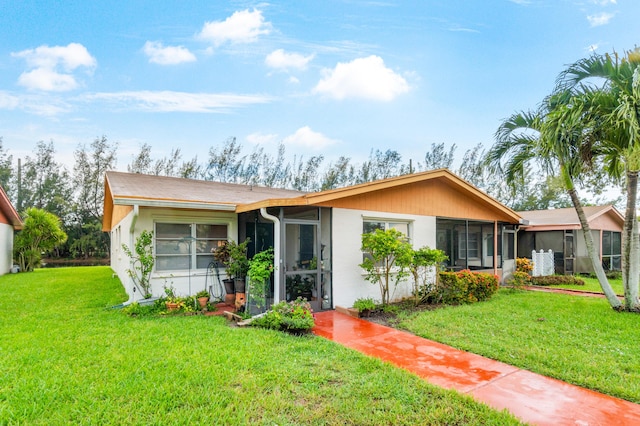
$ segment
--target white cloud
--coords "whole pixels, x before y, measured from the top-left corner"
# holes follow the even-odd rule
[[[249,105],[267,103],[271,101],[270,97],[255,95],[243,95],[177,92],[171,91],[127,91],[129,92],[97,93],[84,97],[88,100],[102,100],[121,105],[124,109],[133,109],[158,112],[188,112],[211,113],[221,113],[228,112],[233,109]]]
[[[50,47],[45,45],[32,49],[12,53],[13,57],[23,58],[30,70],[22,73],[17,83],[30,89],[49,91],[66,91],[74,89],[79,86],[72,72],[81,67],[86,68],[90,71],[97,66],[96,60],[83,45],[76,43],[71,43],[66,46],[56,46]]]
[[[12,110],[17,108],[19,104],[19,98],[8,93],[0,91],[0,109]]]
[[[36,94],[22,94],[16,95],[6,92],[0,92],[0,110],[14,110],[19,109],[32,114],[43,116],[52,117],[70,111],[72,108],[67,102],[51,94],[42,95]]]
[[[31,71],[22,73],[18,80],[18,84],[27,88],[46,91],[67,91],[75,89],[78,85],[73,75],[69,74],[63,74],[59,73],[54,70],[46,68],[37,68]]]
[[[265,134],[258,132],[250,134],[245,138],[248,142],[254,145],[266,145],[276,143],[278,140],[278,134]]]
[[[265,59],[265,63],[268,67],[287,70],[288,69],[297,69],[302,70],[306,69],[308,64],[316,55],[305,56],[297,53],[287,53],[281,48],[270,53]]]
[[[598,14],[593,15],[589,15],[588,14],[587,19],[592,27],[595,27],[605,25],[609,23],[610,21],[614,16],[614,14],[610,13],[603,12]]]
[[[224,44],[225,42],[236,43],[249,43],[257,41],[259,36],[269,34],[271,30],[271,23],[265,21],[261,11],[255,10],[251,11],[247,10],[234,12],[232,15],[223,21],[206,22],[198,36],[198,38],[208,41],[217,46]]]
[[[531,3],[529,0],[508,0],[511,1],[513,3],[521,5],[527,5]]]
[[[613,5],[617,4],[617,1],[615,0],[592,0],[591,2],[598,5],[602,6],[606,6],[610,4],[614,4]]]
[[[325,77],[313,88],[314,92],[340,100],[348,98],[358,98],[382,101],[389,101],[401,94],[408,92],[410,88],[406,80],[400,75],[386,67],[382,58],[373,55],[365,58],[359,58],[347,63],[338,63],[334,69],[324,71]]]
[[[155,42],[147,41],[144,46],[144,52],[149,58],[149,62],[164,65],[173,65],[188,62],[192,62],[196,61],[196,56],[183,46],[163,46],[163,44],[159,42]]]
[[[283,143],[286,145],[294,145],[315,150],[321,150],[338,142],[337,140],[331,139],[319,132],[314,132],[309,126],[305,126],[300,128],[293,134],[284,138]]]

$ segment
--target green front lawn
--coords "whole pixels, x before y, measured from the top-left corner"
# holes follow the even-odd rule
[[[595,292],[602,293],[602,290],[597,278],[593,278],[581,276],[578,277],[585,282],[585,285],[565,285],[549,286],[552,288],[562,288],[578,290]],[[620,295],[624,294],[623,290],[622,279],[618,278],[619,279],[609,279],[609,282],[616,294]]]
[[[485,302],[416,313],[404,312],[401,316],[400,326],[418,335],[529,370],[635,402],[640,404],[640,314],[618,313],[610,308],[605,299],[599,298],[503,289],[490,300]]]
[[[0,277],[0,424],[339,424],[518,424],[512,417],[492,410],[454,392],[439,389],[408,373],[315,336],[296,337],[269,330],[231,328],[223,318],[199,316],[130,318],[109,307],[127,299],[120,284],[106,266],[43,270]]]

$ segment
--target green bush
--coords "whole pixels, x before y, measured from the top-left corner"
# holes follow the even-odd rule
[[[499,288],[499,281],[497,276],[487,273],[477,272],[479,273],[472,273],[475,277],[475,286],[473,290],[473,295],[477,301],[482,301],[487,300],[497,292]]]
[[[310,305],[304,298],[298,298],[290,302],[282,301],[272,306],[272,309],[262,316],[256,318],[250,323],[252,325],[264,328],[272,329],[296,333],[308,332],[315,324]]]
[[[508,284],[512,286],[515,289],[521,290],[532,283],[532,277],[527,272],[521,271],[515,271],[512,278],[508,280]]]
[[[373,298],[359,298],[355,300],[353,304],[353,308],[357,309],[360,312],[367,310],[371,311],[376,309],[376,304]]]
[[[457,272],[441,272],[439,275],[439,281],[434,291],[428,298],[428,300],[435,303],[450,304],[455,304],[472,303],[489,299],[492,295],[496,293],[499,287],[498,278],[490,274],[479,272],[473,272],[469,270],[464,270]]]
[[[551,275],[549,276],[545,276],[531,277],[531,284],[540,286],[563,285],[585,285],[584,281],[572,275]]]
[[[467,302],[468,288],[467,282],[459,278],[458,274],[455,272],[442,272],[440,275],[440,279],[435,289],[434,299],[433,301],[437,303],[448,304],[459,304]]]

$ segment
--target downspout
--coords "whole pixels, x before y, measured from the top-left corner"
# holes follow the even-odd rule
[[[494,276],[498,276],[498,222],[494,220],[493,241],[493,248],[494,246],[493,255],[493,272]]]
[[[280,221],[277,217],[267,213],[266,208],[260,208],[260,213],[262,217],[274,223],[274,263],[276,263],[275,267],[274,276],[274,304],[280,302],[280,266],[282,261],[281,256],[281,250]]]

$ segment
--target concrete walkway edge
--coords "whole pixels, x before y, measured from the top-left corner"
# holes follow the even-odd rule
[[[475,399],[499,410],[506,409],[524,422],[540,425],[640,425],[640,405],[589,390],[474,354],[456,349],[412,334],[332,311],[315,313],[316,325],[313,330],[314,334],[403,368],[436,385],[471,395]]]

